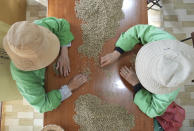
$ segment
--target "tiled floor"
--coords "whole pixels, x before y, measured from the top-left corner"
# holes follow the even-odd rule
[[[2,131],[39,131],[42,129],[43,123],[43,114],[37,112],[30,106],[29,105],[25,100],[16,100],[14,101],[5,102],[3,103],[2,126]]]
[[[186,37],[190,37],[191,32],[194,32],[194,0],[163,0],[163,8],[161,13],[163,17],[162,26],[162,27],[170,33],[174,35],[179,40],[185,39]],[[194,131],[194,83],[188,83],[181,91],[178,96],[176,100],[177,104],[181,105],[185,110],[186,112],[186,118],[181,129],[181,131]],[[184,42],[190,45],[192,45],[192,41],[191,40]]]
[[[176,36],[179,40],[189,36],[192,30],[194,32],[194,0],[162,0],[163,7],[162,10],[149,10],[148,14],[149,16],[149,24],[151,24],[162,28]],[[42,128],[43,122],[43,114],[36,112],[33,108],[29,106],[25,100],[17,100],[15,101],[5,102],[3,106],[3,114],[2,131],[38,131]],[[186,111],[186,119],[183,124],[181,131],[194,131],[194,83],[189,83],[183,88],[182,88],[176,100],[177,104],[181,105]],[[32,20],[41,18],[46,16],[46,7],[39,4],[33,0],[27,0],[28,5],[27,8],[27,14],[26,19],[32,21]],[[191,44],[191,40],[186,43]]]
[[[163,8],[162,12],[163,16],[162,27],[170,33],[177,37],[177,39],[181,40],[182,39],[187,38],[185,37],[190,37],[190,33],[194,31],[194,0],[163,0]],[[185,43],[192,44],[192,40],[188,41]]]
[[[43,114],[37,112],[24,100],[16,100],[14,101],[4,102],[3,105],[2,122],[1,123],[2,131],[39,131],[42,129],[43,125]],[[46,7],[45,7],[34,0],[27,0],[27,7],[26,16],[26,20],[31,21],[45,17],[47,12]]]
[[[149,10],[148,15],[149,13],[149,24],[151,24],[162,28],[172,34],[179,40],[186,39],[184,38],[190,37],[190,33],[194,31],[194,0],[161,0],[162,2],[163,8],[160,10]],[[183,123],[183,127],[179,130],[182,131],[194,131],[194,83],[191,82],[184,86],[181,90],[176,100],[176,103],[183,107],[185,109],[186,113],[186,118],[184,122]],[[190,45],[192,45],[192,41],[191,40],[184,42]]]

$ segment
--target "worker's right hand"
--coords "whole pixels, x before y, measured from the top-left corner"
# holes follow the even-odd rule
[[[82,86],[86,81],[87,83],[88,78],[87,80],[87,77],[81,74],[76,75],[72,80],[71,79],[68,85],[69,89],[72,91],[76,90],[77,89]]]
[[[101,62],[100,60],[101,67],[107,66],[107,65],[111,64],[117,60],[121,55],[118,51],[114,50],[116,51],[113,51],[113,52],[106,55],[102,57],[101,58]]]

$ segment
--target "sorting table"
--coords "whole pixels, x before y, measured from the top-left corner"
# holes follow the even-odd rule
[[[90,80],[83,86],[74,92],[72,96],[66,100],[56,109],[50,112],[44,113],[44,125],[51,124],[55,124],[59,125],[65,129],[65,131],[77,131],[80,127],[73,121],[74,109],[74,103],[77,98],[81,95],[89,93],[93,94],[111,103],[118,104],[125,107],[128,111],[130,113],[134,114],[135,118],[135,126],[131,131],[141,131],[145,129],[149,131],[153,131],[153,120],[140,111],[137,106],[133,102],[133,92],[131,86],[123,80],[119,74],[119,70],[121,66],[126,65],[131,66],[134,56],[137,53],[141,46],[137,46],[134,50],[121,57],[118,61],[111,65],[102,69],[91,59],[89,59],[86,57],[81,57],[82,55],[78,53],[77,49],[82,43],[82,32],[80,27],[81,21],[76,17],[74,9],[75,4],[75,0],[48,0],[48,16],[53,16],[59,18],[63,18],[67,20],[71,26],[71,30],[75,38],[72,43],[72,46],[69,50],[69,54],[71,65],[71,71],[70,75],[66,78],[61,77],[57,76],[53,70],[53,66],[52,64],[47,68],[46,77],[46,91],[51,91],[51,90],[60,88],[62,85],[67,84],[70,79],[81,71],[85,67],[89,67],[92,73],[90,76]],[[115,43],[118,39],[121,33],[126,31],[126,30],[134,25],[139,24],[147,24],[148,20],[147,15],[147,5],[146,0],[124,0],[122,9],[125,15],[125,17],[121,22],[120,26],[115,37],[107,41],[104,46],[101,55],[102,56],[113,51]]]

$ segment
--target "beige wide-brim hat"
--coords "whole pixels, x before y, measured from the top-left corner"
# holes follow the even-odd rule
[[[28,71],[37,70],[45,67],[52,63],[55,60],[59,53],[60,47],[59,41],[55,34],[54,34],[46,28],[41,26],[39,26],[31,22],[25,21],[21,21],[23,22],[17,22],[13,24],[4,38],[3,43],[4,48],[16,67],[21,70]]]
[[[138,78],[140,82],[144,87],[146,89],[150,92],[156,94],[166,94],[178,89],[182,87],[193,79],[194,79],[194,51],[193,47],[186,44],[178,41],[176,40],[159,40],[161,41],[157,41],[150,43],[147,44],[141,48],[137,55],[135,64],[136,72]]]

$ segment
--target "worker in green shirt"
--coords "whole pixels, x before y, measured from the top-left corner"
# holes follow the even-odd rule
[[[42,113],[56,109],[61,103],[63,101],[72,95],[72,91],[76,90],[78,88],[87,81],[87,77],[81,74],[76,75],[69,83],[56,90],[51,91],[46,93],[44,87],[45,73],[46,67],[52,63],[57,57],[59,55],[57,62],[57,68],[62,76],[67,76],[70,71],[70,64],[68,54],[68,47],[71,46],[71,42],[74,38],[70,30],[70,26],[68,22],[63,19],[58,19],[53,17],[45,18],[31,22],[24,21],[13,24],[7,33],[3,40],[3,46],[5,50],[11,59],[10,69],[13,78],[16,82],[19,91],[24,98],[38,111]]]
[[[121,55],[125,52],[131,51],[136,44],[141,43],[144,45],[139,51],[137,55],[135,64],[135,68],[136,74],[132,69],[125,66],[120,69],[120,74],[126,81],[132,85],[135,93],[134,102],[139,108],[143,112],[148,116],[152,118],[162,115],[166,110],[169,105],[173,102],[178,94],[180,88],[184,86],[186,83],[191,81],[194,77],[194,49],[190,46],[181,42],[177,41],[175,37],[164,31],[156,27],[149,25],[137,25],[134,26],[124,33],[122,33],[116,44],[115,50],[113,52],[106,55],[101,58],[101,66],[103,67],[108,65],[118,60]]]

